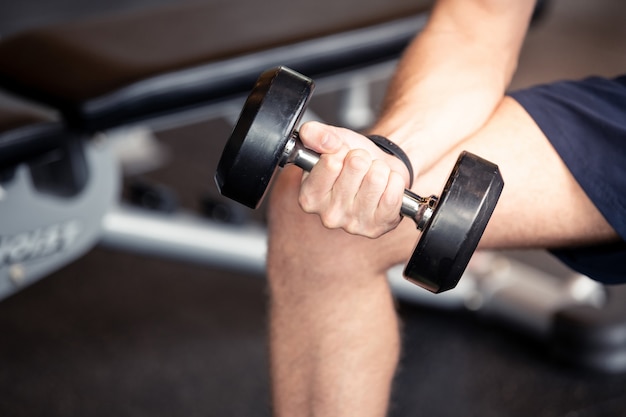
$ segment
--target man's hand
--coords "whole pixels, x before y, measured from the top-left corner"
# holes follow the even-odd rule
[[[376,238],[392,230],[399,224],[401,219],[400,212],[404,190],[410,181],[408,171],[402,162],[393,156],[386,154],[367,138],[351,130],[334,127],[315,122],[310,122],[303,125],[299,131],[300,137],[306,147],[321,154],[320,162],[308,173],[304,173],[299,196],[299,204],[305,212],[319,215],[324,226],[331,229],[340,228],[351,234],[360,235],[371,238]]]

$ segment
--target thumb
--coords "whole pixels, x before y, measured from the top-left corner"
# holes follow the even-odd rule
[[[303,124],[299,130],[300,138],[305,146],[310,149],[319,153],[335,153],[341,150],[343,142],[333,127],[319,122],[312,121]]]

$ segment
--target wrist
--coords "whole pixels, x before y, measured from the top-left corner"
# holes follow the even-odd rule
[[[365,136],[380,148],[384,152],[395,157],[401,161],[407,169],[408,177],[408,186],[409,190],[412,187],[415,175],[411,161],[408,155],[404,152],[402,148],[386,137],[373,134],[372,134]]]
[[[433,133],[424,128],[402,118],[396,117],[381,119],[370,131],[386,138],[400,148],[409,160],[412,167],[412,176],[411,183],[421,173],[428,169],[438,159],[432,144],[440,142]],[[398,116],[398,112],[393,115]],[[393,119],[398,119],[397,123]]]

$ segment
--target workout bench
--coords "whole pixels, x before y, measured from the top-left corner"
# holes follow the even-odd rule
[[[428,3],[423,1],[410,4],[400,0],[370,2],[354,10],[349,3],[327,1],[322,4],[302,1],[273,0],[261,3],[253,2],[243,9],[236,4],[218,1],[187,3],[128,14],[51,26],[15,34],[0,41],[0,87],[19,97],[44,107],[58,115],[56,123],[47,120],[47,129],[55,132],[57,142],[64,142],[63,133],[78,138],[85,151],[95,149],[104,155],[105,141],[91,138],[115,135],[123,141],[133,140],[117,133],[137,124],[148,124],[154,129],[173,123],[187,123],[190,117],[231,116],[235,102],[246,94],[261,70],[279,63],[287,64],[342,85],[348,77],[342,74],[368,68],[388,67],[424,23]],[[174,237],[171,227],[159,238],[149,235],[156,228],[144,227],[147,220],[158,221],[150,213],[125,210],[112,201],[107,204],[118,215],[109,214],[103,223],[120,232],[101,239],[103,243],[180,256],[260,272],[264,264],[264,234],[239,227],[226,232],[221,224],[212,224],[208,239],[182,239],[186,245],[168,243]],[[48,149],[36,139],[22,135],[4,142],[5,154],[19,156],[24,162]],[[175,223],[171,215],[161,226],[185,224],[197,232],[204,229],[188,217]],[[22,264],[23,284],[38,278],[26,264]],[[82,172],[80,180],[88,187],[93,173]],[[238,233],[246,237],[247,244],[237,241],[228,245]],[[84,158],[81,151],[66,155],[71,160]],[[21,229],[16,228],[13,235],[20,236]],[[74,178],[62,178],[67,181],[78,181]]]
[[[96,244],[262,274],[265,266],[265,230],[262,224],[247,223],[234,225],[183,213],[166,214],[119,203],[122,173],[109,139],[126,127],[145,124],[155,129],[200,118],[221,117],[232,120],[258,74],[270,67],[285,64],[317,80],[319,92],[342,91],[350,109],[361,115],[369,83],[386,78],[405,46],[425,22],[429,2],[399,0],[358,3],[330,1],[274,0],[241,6],[232,2],[216,1],[169,6],[137,13],[57,25],[18,33],[0,41],[0,87],[14,95],[50,110],[51,118],[23,111],[3,110],[0,137],[0,250],[0,297],[7,296],[81,256]],[[608,290],[582,276],[566,272],[559,280],[512,258],[489,254],[470,269],[455,291],[441,296],[428,295],[400,279],[400,269],[392,269],[388,276],[397,296],[434,307],[471,309],[505,319],[534,334],[551,339],[562,358],[595,369],[613,372],[626,371],[626,350],[623,294],[618,290]],[[362,129],[372,119],[341,117],[342,125]],[[546,294],[540,306],[536,303],[537,290]]]
[[[356,7],[350,2],[283,0],[251,2],[244,7],[228,2],[214,0],[170,6],[133,14],[71,23],[34,30],[8,37],[0,43],[0,84],[7,90],[57,109],[72,127],[97,131],[164,114],[171,114],[191,107],[205,105],[247,92],[260,72],[275,65],[284,64],[315,77],[362,67],[396,58],[423,24],[429,2],[422,0],[410,2],[400,0],[367,2]]]

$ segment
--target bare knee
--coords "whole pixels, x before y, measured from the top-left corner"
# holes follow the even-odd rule
[[[336,283],[340,280],[357,284],[359,280],[378,279],[391,267],[408,259],[418,236],[417,230],[406,222],[395,231],[376,239],[372,239],[351,235],[341,230],[326,229],[317,215],[307,214],[301,210],[297,202],[301,173],[298,169],[285,169],[276,182],[269,200],[268,214],[269,232],[268,269],[270,283],[289,279],[292,284],[313,275],[318,283],[329,281]]]

